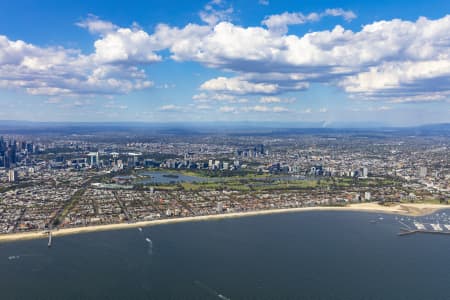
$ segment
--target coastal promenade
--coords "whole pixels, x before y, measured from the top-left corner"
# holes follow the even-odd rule
[[[98,225],[92,226],[55,229],[52,232],[53,237],[83,233],[112,230],[116,230],[141,227],[195,221],[203,221],[252,216],[282,213],[307,212],[310,211],[351,211],[395,214],[409,216],[420,216],[430,214],[440,210],[450,208],[450,205],[436,204],[398,204],[387,206],[373,203],[368,203],[350,204],[346,206],[324,206],[278,209],[263,210],[229,213],[177,218],[172,218],[131,223],[125,223]],[[8,234],[4,234],[0,235],[0,242],[7,242],[23,240],[38,239],[44,239],[48,238],[48,231],[34,231],[28,232]]]

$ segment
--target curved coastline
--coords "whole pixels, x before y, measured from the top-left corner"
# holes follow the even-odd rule
[[[97,225],[82,227],[63,228],[52,231],[52,236],[54,237],[84,233],[134,228],[185,222],[200,221],[216,220],[228,218],[235,218],[261,215],[316,211],[347,211],[377,213],[392,214],[410,216],[421,216],[433,213],[443,209],[449,209],[450,205],[432,204],[398,204],[391,206],[385,206],[374,203],[359,203],[340,207],[338,206],[323,206],[279,209],[274,209],[240,212],[188,217],[165,219],[146,221],[141,221],[133,223],[124,223]],[[22,240],[39,239],[47,238],[47,233],[44,231],[34,231],[21,233],[5,234],[0,234],[0,243],[5,242],[10,242]]]

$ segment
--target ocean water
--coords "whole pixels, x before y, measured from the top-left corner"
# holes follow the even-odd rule
[[[210,299],[378,299],[413,300],[450,299],[450,236],[420,234],[401,237],[397,235],[401,226],[395,216],[353,212],[301,212],[209,221],[172,224],[135,229],[93,233],[54,238],[52,247],[48,249],[46,239],[0,244],[0,299]]]

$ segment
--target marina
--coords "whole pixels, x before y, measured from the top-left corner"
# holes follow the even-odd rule
[[[400,232],[397,234],[401,236],[413,234],[418,233],[439,234],[450,235],[450,219],[449,215],[445,212],[441,212],[419,218],[401,218],[400,220],[396,219],[403,227],[400,228]],[[411,221],[413,226],[408,225]]]

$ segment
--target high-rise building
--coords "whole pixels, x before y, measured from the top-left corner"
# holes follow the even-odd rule
[[[362,177],[366,178],[367,176],[368,178],[368,168],[367,167],[363,167],[362,170]]]
[[[124,166],[123,163],[123,161],[121,160],[117,160],[117,169],[122,170]]]
[[[8,172],[8,178],[9,182],[16,182],[17,180],[17,173],[14,169],[10,169]]]
[[[94,167],[99,165],[99,153],[97,152],[90,152],[88,155],[90,160],[89,161],[91,167]]]
[[[423,178],[427,176],[427,168],[425,167],[420,167],[419,170],[419,177],[422,177]]]
[[[26,146],[27,153],[29,153],[29,154],[34,152],[33,149],[34,151],[33,143],[27,143]]]

